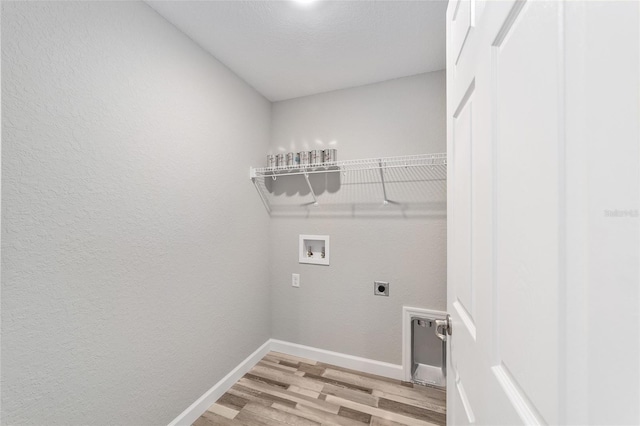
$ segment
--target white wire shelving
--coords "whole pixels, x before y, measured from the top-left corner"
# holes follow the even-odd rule
[[[399,204],[389,197],[388,190],[389,184],[400,185],[418,181],[439,181],[444,182],[446,178],[446,153],[435,154],[424,154],[338,161],[330,163],[256,168],[250,167],[250,177],[256,187],[266,209],[271,213],[273,204],[269,201],[269,196],[273,195],[270,189],[276,181],[292,179],[296,176],[302,176],[312,201],[300,204],[304,206],[312,205],[317,206],[321,203],[309,177],[318,178],[314,175],[341,173],[340,178],[349,181],[349,185],[360,184],[374,184],[379,185],[382,205]]]

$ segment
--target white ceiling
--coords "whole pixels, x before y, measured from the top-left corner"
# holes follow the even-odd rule
[[[275,101],[377,82],[445,68],[445,13],[447,4],[445,0],[427,1],[320,1],[309,4],[302,4],[291,1],[146,1],[149,5],[270,100]]]

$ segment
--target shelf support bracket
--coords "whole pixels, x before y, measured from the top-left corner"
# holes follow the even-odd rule
[[[384,173],[382,162],[382,160],[379,160],[379,167],[381,179],[383,194],[383,205],[388,205],[389,201],[387,197]]]
[[[259,194],[260,198],[268,213],[271,214],[271,208],[258,183],[256,177],[252,177],[251,179],[256,189]]]
[[[305,172],[304,175],[306,182],[310,190],[310,195],[311,193],[314,202],[313,203],[314,207],[318,205],[317,199],[311,184],[310,183],[309,177],[308,173]]]

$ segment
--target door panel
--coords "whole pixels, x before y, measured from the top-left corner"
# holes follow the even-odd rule
[[[473,168],[472,164],[473,118],[473,97],[474,83],[467,90],[454,114],[453,121],[453,139],[452,143],[453,167],[453,180],[457,191],[451,195],[454,199],[454,209],[453,213],[457,226],[454,231],[454,242],[458,260],[456,268],[453,272],[452,282],[456,288],[457,299],[455,303],[459,310],[465,313],[468,326],[473,327],[473,334],[475,339],[475,325],[473,324],[474,294],[471,271],[472,267],[472,229],[471,225],[472,199],[472,183],[471,172]]]
[[[473,24],[473,9],[475,4],[475,0],[459,0],[450,5],[454,10],[451,26],[452,26],[452,37],[453,47],[457,63],[465,44],[468,35]]]
[[[640,182],[640,2],[475,1],[451,1],[447,13],[448,286],[447,302],[453,330],[449,343],[447,390],[447,424],[640,424],[640,285],[640,218],[638,214]]]
[[[461,379],[456,370],[455,385],[455,411],[452,413],[453,417],[450,424],[460,425],[463,424],[475,424],[475,415],[469,401],[468,396]]]
[[[559,111],[560,81],[558,75],[559,20],[557,6],[510,2],[481,3],[482,21],[473,26],[475,1],[451,6],[448,36],[452,42],[448,48],[449,208],[449,261],[448,308],[453,320],[454,334],[450,340],[450,362],[448,384],[450,424],[540,424],[557,422],[558,314],[560,200]],[[469,11],[468,32],[461,31],[462,13]]]
[[[558,33],[558,4],[549,2],[535,8],[529,2],[508,16],[499,37],[493,45],[495,104],[495,193],[495,258],[496,312],[498,351],[495,363],[501,371],[500,382],[505,393],[518,392],[518,396],[545,423],[557,423],[557,392],[558,296],[560,271],[558,246],[560,238],[560,190],[563,186],[560,180],[559,157],[562,147],[559,122]]]

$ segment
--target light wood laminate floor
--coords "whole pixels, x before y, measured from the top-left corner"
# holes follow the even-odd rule
[[[412,384],[275,352],[270,352],[248,373],[242,378],[195,422],[193,426],[230,425],[346,425],[445,425],[446,411],[445,392],[441,390]]]

